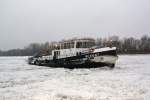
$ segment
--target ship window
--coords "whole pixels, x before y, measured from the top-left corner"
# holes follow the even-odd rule
[[[74,42],[71,43],[71,48],[74,48]]]
[[[60,55],[60,51],[57,51],[57,55]]]
[[[61,44],[61,48],[63,49],[67,49],[74,48],[74,42],[69,42]]]
[[[60,51],[59,50],[58,55],[60,55]]]
[[[93,46],[94,46],[95,43],[93,42],[77,42],[77,44],[76,48],[89,48]]]
[[[77,42],[77,44],[76,48],[82,48],[82,42]]]
[[[55,55],[59,56],[60,55],[60,51],[55,51],[54,54]]]

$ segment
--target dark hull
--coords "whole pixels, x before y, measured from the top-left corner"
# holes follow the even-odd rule
[[[103,63],[99,62],[89,62],[91,61],[81,64],[71,63],[68,64],[60,63],[51,62],[47,63],[39,64],[37,65],[43,66],[47,66],[55,68],[71,68],[69,69],[78,68],[95,68],[107,66],[111,68],[114,68],[114,64]]]

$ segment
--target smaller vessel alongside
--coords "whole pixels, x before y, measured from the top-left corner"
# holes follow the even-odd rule
[[[116,51],[116,47],[103,47],[103,48],[95,46],[95,40],[91,38],[85,38],[83,39],[72,39],[67,41],[63,41],[56,44],[56,48],[50,52],[47,52],[49,53],[42,55],[44,54],[39,54],[29,58],[28,61],[29,64],[45,66],[56,67],[73,68],[94,68],[98,67],[107,66],[114,69],[116,61],[118,58]]]

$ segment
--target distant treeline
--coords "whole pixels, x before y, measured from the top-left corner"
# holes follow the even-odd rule
[[[97,45],[105,46],[109,46],[109,42],[111,42],[113,46],[117,47],[117,50],[118,54],[150,54],[150,37],[147,35],[142,36],[140,39],[132,38],[134,37],[119,39],[119,38],[118,36],[114,36],[110,37],[107,39],[103,39],[101,38],[97,39]]]
[[[97,47],[98,46],[104,47],[107,46],[116,46],[117,48],[118,55],[119,54],[150,54],[150,37],[146,35],[142,36],[140,39],[132,38],[134,37],[119,39],[119,37],[117,36],[112,36],[108,38],[99,38],[95,39]],[[43,52],[48,52],[52,51],[55,47],[55,44],[58,42],[47,42],[45,43],[33,43],[29,45],[23,49],[11,49],[13,50],[4,51],[0,50],[0,56],[31,56],[42,51]]]

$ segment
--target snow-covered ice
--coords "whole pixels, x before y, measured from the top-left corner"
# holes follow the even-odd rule
[[[120,55],[115,68],[114,69],[110,69],[106,67],[102,68],[90,69],[73,69],[73,70],[61,68],[53,68],[41,66],[28,65],[26,61],[28,57],[0,57],[0,100],[150,100],[150,55]]]

